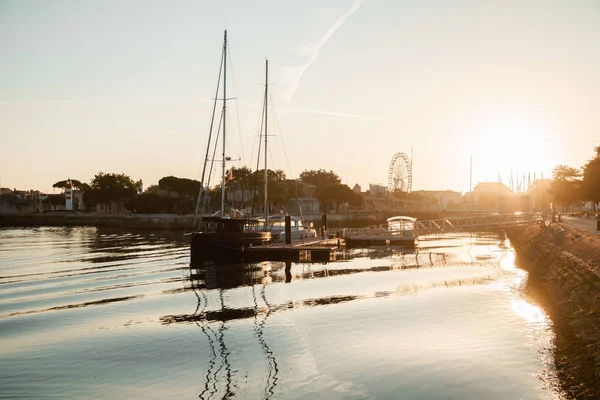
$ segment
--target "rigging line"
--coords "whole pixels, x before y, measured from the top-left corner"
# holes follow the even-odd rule
[[[204,180],[205,176],[207,160],[210,146],[212,134],[217,101],[223,67],[223,59],[225,51],[225,42],[223,45],[222,54],[221,58],[217,84],[215,95],[215,100],[213,104],[213,109],[211,117],[208,139],[206,147],[206,151],[200,184],[199,192],[197,200],[196,205],[193,224],[193,230],[195,230],[197,221],[198,213],[198,209],[200,205],[203,189]]]
[[[223,119],[223,114],[221,111],[221,116],[217,130],[217,135],[215,139],[215,143],[212,156],[211,159],[209,174],[207,182],[207,187],[211,186],[210,185],[211,178],[214,167],[215,158],[218,145],[218,140],[220,135],[220,131]]]
[[[261,115],[261,120],[259,134],[259,141],[258,152],[255,172],[254,177],[253,193],[252,202],[252,209],[253,211],[257,193],[258,177],[257,173],[259,168],[261,149],[262,151],[262,146],[260,145],[261,141],[264,123],[264,114],[265,110],[266,102],[263,102],[263,109]],[[265,220],[265,227],[267,223]]]
[[[255,172],[258,171],[258,167],[260,162],[260,153],[262,150],[262,133],[264,121],[264,99],[263,102],[263,108],[260,113],[257,121],[253,143],[253,145],[249,165],[252,173],[253,159],[253,155],[258,142],[258,150],[256,153],[257,155]],[[252,199],[251,214],[253,217],[254,209],[254,205],[256,200],[256,196],[258,177],[256,174],[251,174],[248,178],[252,180],[249,183],[252,189]]]
[[[283,149],[286,160],[291,177],[293,174],[290,163],[285,146],[283,140],[283,136],[281,131],[279,122],[278,117],[275,111],[274,103],[272,97],[269,92],[269,98],[270,98],[273,111],[273,115],[275,116],[275,120],[280,139]],[[302,220],[304,220],[303,211],[300,202],[298,194],[298,183],[299,179],[295,179],[295,188],[296,200],[297,204]]]
[[[258,115],[259,119],[257,120],[254,137],[253,145],[250,158],[248,159],[250,160],[249,165],[251,169],[252,166],[254,161],[253,157],[254,157],[257,139],[259,139],[259,150],[260,148],[261,144],[260,138],[262,138],[261,134],[262,130],[262,127],[264,123],[264,110]],[[258,163],[259,156],[257,151],[257,158],[258,156],[257,163]]]
[[[238,131],[239,138],[241,151],[241,155],[237,158],[243,158],[245,153],[244,152],[243,142],[242,137],[242,132],[239,114],[239,107],[236,101],[235,103],[235,107],[237,119]],[[229,48],[227,49],[227,54],[229,58],[231,80],[233,92],[233,97],[237,99],[236,92],[235,81],[233,71],[234,70],[232,61],[231,52]],[[229,43],[229,47],[232,45]]]

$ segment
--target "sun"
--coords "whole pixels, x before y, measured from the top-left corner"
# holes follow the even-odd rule
[[[491,118],[475,127],[471,135],[472,169],[473,183],[499,180],[508,185],[512,175],[513,181],[532,178],[550,177],[549,173],[552,169],[552,162],[554,149],[549,137],[548,132],[540,121],[513,115],[496,118]]]

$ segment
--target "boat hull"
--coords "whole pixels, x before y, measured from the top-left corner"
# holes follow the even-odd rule
[[[240,262],[244,260],[244,251],[249,247],[262,245],[270,242],[271,236],[269,232],[236,233],[226,234],[196,232],[191,235],[190,247],[191,265],[203,265],[208,262],[213,262],[217,263],[224,262]]]

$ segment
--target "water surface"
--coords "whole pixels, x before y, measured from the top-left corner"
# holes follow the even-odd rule
[[[514,252],[509,242],[492,235],[466,235],[422,240],[416,253],[400,249],[356,250],[339,254],[337,262],[325,264],[289,264],[273,262],[189,270],[189,249],[179,234],[137,233],[92,228],[0,229],[0,396],[7,398],[196,398],[375,399],[541,399],[562,398],[555,386],[550,353],[553,333],[545,313],[521,293],[527,274],[515,267]]]

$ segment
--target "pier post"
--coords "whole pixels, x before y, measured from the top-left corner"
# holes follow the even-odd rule
[[[288,215],[286,215],[285,218],[285,244],[291,244],[292,240],[291,229],[291,217]]]
[[[292,278],[291,273],[291,263],[290,261],[286,261],[285,264],[285,275],[286,279],[285,282],[287,283],[291,282]]]

